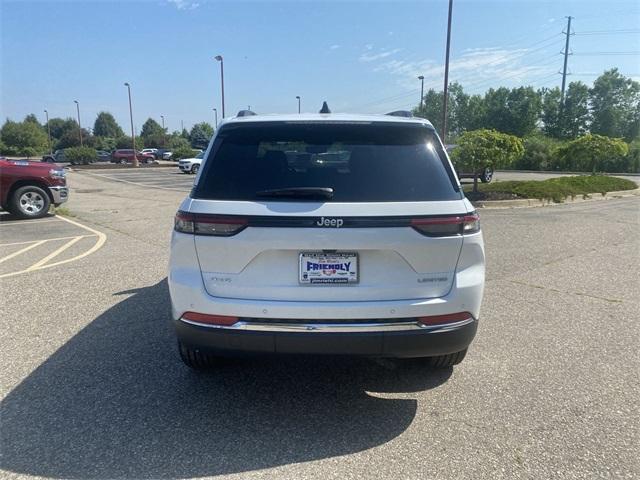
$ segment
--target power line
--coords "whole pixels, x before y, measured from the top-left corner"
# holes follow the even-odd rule
[[[610,52],[585,52],[573,53],[573,55],[582,56],[601,56],[634,55],[640,55],[640,51],[612,51]]]
[[[640,29],[621,29],[617,30],[597,30],[577,32],[573,34],[581,36],[596,35],[605,35],[628,34],[636,34],[640,33]]]

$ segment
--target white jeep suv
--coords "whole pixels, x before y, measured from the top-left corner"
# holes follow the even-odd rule
[[[447,368],[461,362],[476,332],[484,286],[484,248],[478,215],[464,196],[456,174],[432,125],[424,119],[393,115],[318,114],[261,116],[245,113],[222,123],[211,141],[190,195],[183,201],[175,218],[168,281],[181,358],[192,368],[213,366],[217,357],[237,353],[299,353],[408,357],[429,357],[428,364]]]

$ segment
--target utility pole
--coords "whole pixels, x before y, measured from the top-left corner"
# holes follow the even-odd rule
[[[46,108],[44,111],[46,115],[46,119],[48,134],[48,144],[50,152],[50,154],[52,154],[51,139],[50,126],[48,112]]]
[[[217,108],[213,108],[213,110],[215,114],[215,127],[217,130],[218,122],[218,113]]]
[[[564,100],[566,81],[569,50],[569,46],[571,31],[571,23],[572,17],[568,15],[567,19],[568,19],[566,32],[566,40],[564,52],[564,63],[562,76],[561,95],[561,109],[564,104]]]
[[[301,98],[300,96],[296,96],[297,101],[298,105],[298,114],[302,113],[301,112]]]
[[[181,122],[181,134],[182,132],[183,130],[184,132],[184,123],[182,119]]]
[[[420,112],[422,112],[423,105],[424,89],[424,76],[421,75],[417,77],[421,82],[421,91],[419,107],[420,108]]]
[[[445,71],[444,76],[443,114],[442,125],[442,139],[443,144],[446,144],[447,117],[448,97],[448,82],[449,68],[450,46],[452,16],[453,0],[449,0],[448,17],[447,37],[446,46]]]

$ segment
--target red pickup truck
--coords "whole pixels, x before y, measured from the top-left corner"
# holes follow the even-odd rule
[[[21,218],[39,218],[45,216],[48,212],[51,204],[57,206],[67,201],[69,193],[66,183],[66,173],[61,167],[55,164],[22,160],[11,160],[0,157],[0,206],[5,210]]]
[[[111,156],[111,162],[124,164],[125,163],[133,163],[134,153],[133,149],[118,149],[113,152]],[[136,157],[140,163],[151,163],[155,160],[155,156],[151,153],[145,153],[138,151],[136,153]]]

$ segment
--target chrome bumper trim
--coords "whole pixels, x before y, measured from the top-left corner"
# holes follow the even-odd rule
[[[239,321],[230,326],[206,324],[180,318],[181,322],[200,327],[237,331],[241,330],[246,331],[282,333],[378,333],[404,331],[418,331],[441,332],[453,330],[474,322],[473,318],[441,325],[423,325],[416,321],[402,321],[383,323],[312,323],[301,323],[255,322]]]
[[[68,187],[64,186],[49,186],[49,190],[53,198],[53,204],[59,204],[67,201],[69,194]]]

